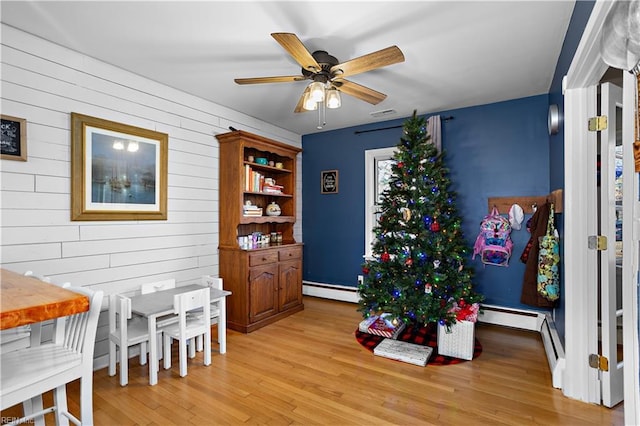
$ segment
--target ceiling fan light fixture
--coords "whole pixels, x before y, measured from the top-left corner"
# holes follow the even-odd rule
[[[323,102],[324,100],[325,84],[318,81],[313,81],[309,86],[309,97],[315,102]]]
[[[328,89],[327,92],[326,104],[327,108],[331,109],[335,109],[340,107],[341,105],[341,99],[339,91],[335,88],[331,87],[333,88]]]
[[[308,111],[316,110],[318,107],[318,103],[314,101],[313,100],[310,95],[310,91],[307,91],[304,96],[303,101],[303,106],[302,104],[303,109],[304,109]]]

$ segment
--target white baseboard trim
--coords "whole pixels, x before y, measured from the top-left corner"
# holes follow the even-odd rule
[[[326,284],[308,281],[303,281],[303,295],[304,295],[342,301],[357,303],[359,299],[356,287],[343,286],[339,285]]]
[[[565,354],[553,320],[550,314],[547,313],[541,329],[540,331],[548,361],[552,376],[552,381],[554,388],[562,389],[562,379],[565,366]]]
[[[492,305],[483,304],[478,319],[480,322],[533,331],[540,331],[544,318],[544,314],[536,311],[523,310]]]
[[[550,368],[554,388],[562,388],[562,377],[565,366],[565,354],[552,317],[548,313],[536,311],[507,308],[499,306],[482,304],[479,322],[527,330],[540,332]],[[310,296],[342,301],[357,303],[359,299],[356,287],[336,285],[307,281],[303,281],[303,294]]]

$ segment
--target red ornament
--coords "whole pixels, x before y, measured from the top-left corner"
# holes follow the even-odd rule
[[[369,272],[369,268],[367,267],[363,267],[362,270],[362,271],[366,276]]]
[[[405,265],[407,266],[411,266],[413,262],[412,258],[407,258],[405,261]]]
[[[384,262],[388,262],[390,260],[390,256],[388,252],[385,252],[381,254],[381,260]]]
[[[403,168],[404,164],[403,162],[398,162],[397,165],[398,168]]]
[[[433,232],[439,232],[440,230],[440,226],[438,222],[434,219],[430,226],[430,230]]]

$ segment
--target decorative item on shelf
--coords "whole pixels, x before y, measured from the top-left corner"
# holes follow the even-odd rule
[[[268,165],[272,167],[274,167],[275,163],[274,161],[269,161]]]
[[[251,200],[247,200],[243,206],[243,215],[246,216],[262,216],[262,208],[252,204]]]
[[[281,209],[279,205],[275,202],[270,203],[266,208],[266,214],[269,216],[280,216],[281,214]]]
[[[277,237],[276,242],[278,243],[282,243],[283,241],[283,237],[282,232],[277,232]]]
[[[247,158],[247,161],[250,162],[254,162],[254,157],[253,155],[249,155]]]
[[[265,178],[263,183],[262,192],[274,194],[282,194],[282,190],[285,188],[281,185],[277,185],[275,180],[272,178]]]
[[[267,165],[268,163],[268,162],[267,158],[261,157],[257,157],[259,158],[255,158],[255,163],[258,164],[263,165]]]
[[[283,169],[283,163],[281,162],[276,162],[275,165],[275,167],[279,169]]]

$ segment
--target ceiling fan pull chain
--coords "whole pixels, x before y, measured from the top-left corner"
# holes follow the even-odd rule
[[[326,123],[326,115],[325,106],[324,102],[319,102],[318,113],[318,122],[317,129],[322,129]]]

